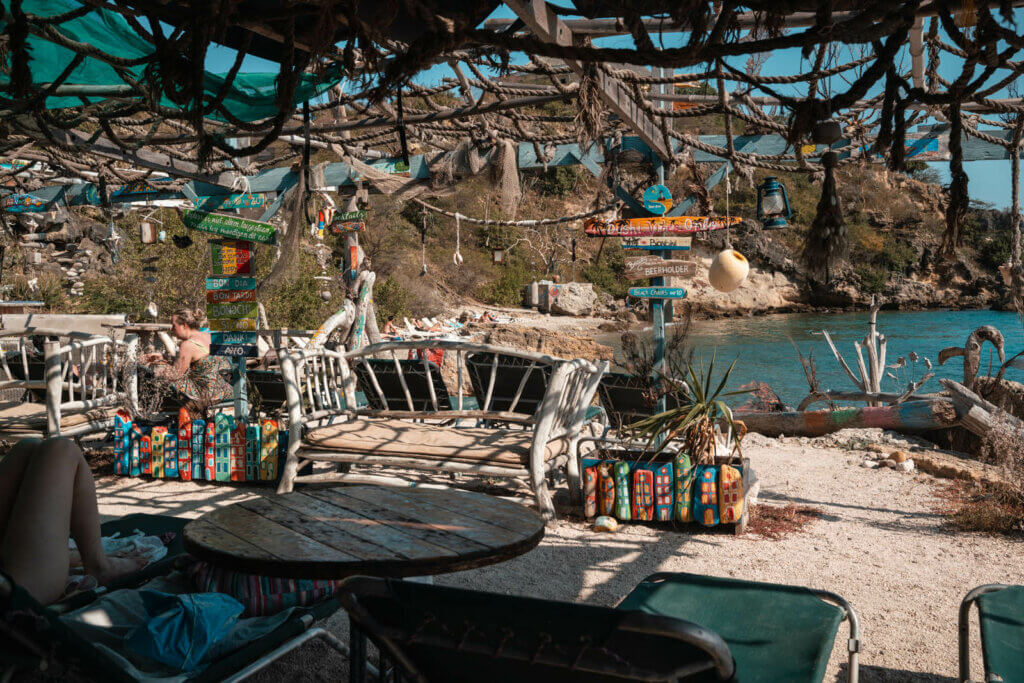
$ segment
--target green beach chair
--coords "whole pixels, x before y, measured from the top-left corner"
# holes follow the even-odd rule
[[[45,607],[0,571],[0,680],[11,680],[17,672],[44,671],[56,659],[86,674],[89,679],[116,683],[139,680],[155,680],[148,675],[140,679],[108,650],[98,646],[66,623],[60,617],[89,604],[108,591],[139,586],[150,579],[169,573],[184,553],[181,532],[188,520],[159,515],[133,514],[101,525],[101,533],[107,537],[119,531],[128,534],[137,529],[151,536],[175,531],[176,536],[168,546],[168,555],[115,586],[75,594],[67,599]],[[346,655],[348,649],[331,634],[320,628],[313,628],[314,623],[329,616],[340,608],[336,600],[328,600],[307,608],[296,608],[271,631],[210,663],[200,671],[194,672],[185,680],[196,681],[239,680],[254,673],[309,640],[320,638]]]
[[[621,681],[711,682],[735,680],[732,656],[721,638],[709,630],[680,619],[590,605],[543,600],[379,578],[351,577],[339,587],[337,597],[350,616],[352,638],[350,683],[362,683],[366,680],[365,633],[381,652],[381,674],[384,680],[459,683],[609,683]]]
[[[717,633],[727,644],[735,660],[737,679],[745,683],[760,682],[819,683],[823,679],[840,622],[848,618],[850,627],[848,680],[852,683],[858,682],[859,623],[853,609],[842,597],[830,592],[801,587],[680,573],[656,573],[646,578],[618,605],[618,609],[637,610],[650,614],[685,619]]]
[[[962,601],[959,612],[959,679],[962,683],[970,681],[970,609],[972,605],[977,605],[985,681],[1001,681],[1005,683],[1024,683],[1024,585],[986,584],[971,590]]]

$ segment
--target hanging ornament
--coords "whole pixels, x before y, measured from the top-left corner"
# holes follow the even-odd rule
[[[464,261],[460,251],[460,221],[461,215],[457,211],[455,215],[456,227],[456,242],[455,251],[453,255],[453,262],[455,266],[461,266]]]
[[[749,273],[749,262],[741,253],[731,248],[727,248],[716,255],[709,269],[708,278],[712,287],[721,292],[727,293],[735,290],[744,282]]]

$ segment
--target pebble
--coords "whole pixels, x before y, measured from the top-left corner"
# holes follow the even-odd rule
[[[909,459],[898,463],[894,468],[900,471],[907,473],[914,471],[915,465],[913,459]]]
[[[861,463],[861,467],[871,469],[875,469],[879,467],[879,462],[872,460],[865,460]]]
[[[909,459],[909,457],[907,453],[903,451],[894,451],[889,455],[889,459],[893,460],[897,463],[901,463]]]
[[[865,447],[865,451],[876,453],[885,453],[888,449],[884,446],[880,444],[870,444]]]
[[[618,528],[618,523],[615,518],[608,516],[600,516],[595,519],[593,526],[594,531],[605,532],[615,532]]]
[[[885,459],[880,461],[879,460],[879,464],[884,467],[895,468],[898,463],[891,459]]]

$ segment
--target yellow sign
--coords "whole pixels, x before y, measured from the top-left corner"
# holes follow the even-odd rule
[[[253,331],[257,329],[255,318],[230,319],[226,318],[214,318],[209,320],[209,324],[210,330],[220,332]]]

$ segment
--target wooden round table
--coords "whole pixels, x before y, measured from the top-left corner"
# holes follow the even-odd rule
[[[273,495],[237,503],[210,512],[189,523],[184,530],[184,546],[190,554],[211,564],[249,574],[298,579],[340,579],[359,574],[387,577],[425,576],[469,569],[502,562],[532,550],[544,536],[544,519],[533,510],[502,499],[471,492],[443,489],[395,488],[376,486],[351,486],[326,489],[309,488],[283,495]]]

